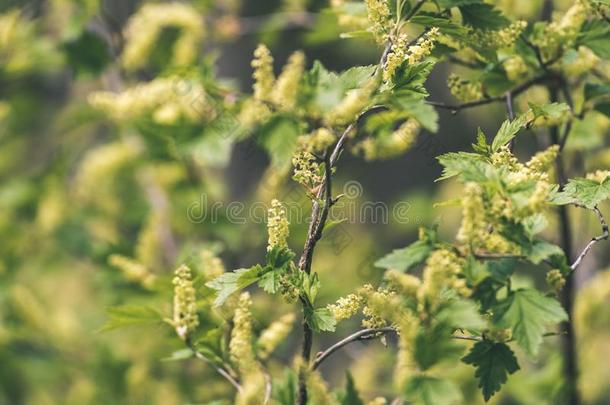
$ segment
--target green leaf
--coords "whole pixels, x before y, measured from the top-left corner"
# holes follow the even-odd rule
[[[485,157],[477,153],[461,152],[450,152],[437,157],[440,163],[443,167],[443,171],[441,177],[437,180],[444,180],[459,175],[466,181],[470,181],[483,182],[487,180],[490,175],[490,171],[493,171],[493,167],[488,163]]]
[[[461,393],[457,386],[451,381],[430,376],[424,374],[420,374],[410,378],[404,390],[405,397],[414,404],[421,405],[442,405],[459,404],[462,397]]]
[[[558,246],[554,244],[547,242],[543,240],[536,240],[526,249],[524,253],[531,262],[535,264],[539,264],[548,259],[552,256],[557,255],[564,255],[564,251]]]
[[[461,6],[459,8],[462,15],[463,23],[478,29],[499,29],[508,26],[510,22],[500,11],[489,4],[478,3],[476,4],[469,4]]]
[[[277,400],[280,405],[293,405],[296,403],[297,381],[297,375],[292,369],[286,368],[282,379],[277,382],[274,378],[273,389],[273,398]]]
[[[190,348],[186,348],[184,349],[178,350],[173,352],[170,356],[162,359],[162,361],[170,362],[173,361],[180,361],[188,359],[193,357],[195,353]]]
[[[557,193],[552,197],[551,201],[556,204],[560,205],[571,204],[578,204],[590,209],[592,209],[600,203],[610,197],[610,177],[608,177],[601,183],[597,181],[581,178],[570,179],[565,186],[563,191]]]
[[[260,278],[258,282],[258,286],[266,292],[270,294],[275,294],[279,290],[280,286],[281,274],[281,270],[274,269],[264,273]]]
[[[217,291],[217,296],[214,303],[215,306],[219,306],[223,304],[230,295],[258,281],[263,273],[263,269],[259,264],[250,268],[246,268],[238,269],[232,272],[228,272],[207,283],[206,286]]]
[[[461,299],[453,299],[448,302],[437,315],[435,319],[440,322],[445,323],[453,328],[475,330],[479,330],[485,327],[486,323],[479,314],[479,309],[476,303],[472,301]]]
[[[156,309],[145,306],[129,305],[124,306],[109,308],[106,311],[108,319],[105,324],[101,329],[103,332],[125,327],[136,325],[162,323],[163,319],[162,315]]]
[[[488,401],[501,387],[507,380],[508,375],[516,372],[520,368],[513,352],[506,344],[487,341],[480,341],[475,344],[467,355],[462,360],[465,364],[470,364],[476,367],[475,376],[479,378],[479,386],[482,390],[485,401]]]
[[[94,32],[90,31],[83,31],[80,36],[63,44],[63,48],[66,54],[68,66],[74,68],[78,74],[89,74],[96,75],[103,71],[111,60],[109,49],[105,41]]]
[[[290,170],[291,160],[294,152],[297,146],[297,139],[300,134],[298,124],[290,118],[280,116],[273,119],[261,128],[260,142],[271,158],[271,165],[281,172]]]
[[[477,132],[476,143],[472,144],[473,150],[478,153],[486,156],[490,155],[491,151],[491,147],[487,144],[487,140],[485,134],[481,129],[480,126],[477,130]]]
[[[428,241],[423,240],[419,240],[404,248],[395,250],[391,253],[376,261],[374,265],[379,268],[383,268],[387,269],[392,268],[401,271],[407,271],[416,266],[424,262],[432,252],[434,248],[433,244]]]
[[[583,26],[580,34],[577,40],[577,45],[584,45],[591,49],[595,54],[604,59],[610,59],[610,25],[606,22],[598,20],[595,20],[590,22],[586,22]]]
[[[497,133],[492,143],[492,147],[491,148],[493,152],[498,151],[501,147],[505,145],[513,139],[521,129],[525,127],[527,123],[527,114],[523,114],[511,121],[509,120],[504,121]]]
[[[305,307],[304,312],[305,318],[310,327],[316,332],[327,331],[332,333],[335,329],[336,321],[329,310],[326,308],[318,308],[313,310],[309,307]]]
[[[426,27],[437,27],[441,33],[448,35],[457,39],[466,39],[468,35],[468,30],[464,27],[445,17],[440,16],[437,14],[422,12],[412,17],[409,21],[410,23],[420,25]]]
[[[586,83],[584,87],[584,96],[586,101],[596,98],[600,97],[609,96],[610,94],[610,85],[595,83]]]
[[[290,249],[277,246],[274,246],[266,255],[267,265],[272,268],[276,269],[283,268],[294,258],[295,254]]]
[[[530,356],[536,356],[548,324],[554,324],[568,319],[567,314],[556,299],[544,295],[538,291],[533,289],[521,289],[511,293],[496,309],[493,319],[494,323],[500,327],[512,329],[514,339]]]
[[[360,397],[357,390],[352,376],[348,369],[346,371],[346,381],[345,392],[340,396],[339,403],[342,405],[364,405],[363,401]]]
[[[540,105],[528,102],[528,106],[534,114],[535,118],[542,117],[548,118],[557,119],[570,114],[570,110],[569,106],[565,103],[558,103],[556,102],[548,104]]]
[[[438,4],[443,8],[448,8],[455,7],[472,4],[478,4],[482,3],[482,0],[438,0]]]

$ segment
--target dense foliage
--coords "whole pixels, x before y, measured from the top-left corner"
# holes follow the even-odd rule
[[[272,17],[246,16],[238,1],[144,2],[121,16],[113,2],[56,0],[0,10],[0,97],[1,235],[2,309],[0,315],[1,403],[63,403],[117,403],[356,404],[414,403],[435,405],[508,399],[520,403],[603,403],[610,398],[609,372],[592,347],[608,352],[610,281],[605,270],[579,293],[575,277],[586,266],[588,277],[608,264],[608,226],[604,218],[610,196],[610,7],[607,0],[547,1],[421,0],[331,0],[329,4],[294,0],[262,7]],[[417,149],[421,138],[442,136],[440,115],[500,105],[504,119],[468,135],[469,150],[432,152],[442,168],[425,223],[398,228],[401,247],[377,246],[365,226],[351,228],[349,246],[338,246],[337,233],[349,219],[336,214],[351,197],[340,181],[361,180],[341,170],[348,155],[372,165]],[[316,46],[374,48],[376,63],[353,66],[338,72],[294,49],[278,69],[271,51],[288,25],[299,26]],[[269,162],[259,182],[239,198],[252,206],[264,200],[264,224],[231,207],[227,171],[237,148],[246,145],[248,156],[264,150]],[[252,91],[243,91],[219,69],[216,52],[247,33],[261,41],[251,56]],[[436,101],[429,88],[442,69],[454,102]],[[349,362],[333,360],[360,341],[369,341]],[[210,211],[214,201],[228,203],[220,214]],[[338,370],[346,384],[334,390]],[[408,245],[406,239],[417,228],[418,238]],[[364,266],[368,276],[354,277]],[[294,208],[307,216],[294,219]]]

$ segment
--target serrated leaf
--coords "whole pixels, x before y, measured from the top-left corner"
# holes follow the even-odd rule
[[[453,328],[476,330],[482,329],[486,324],[479,313],[479,309],[476,303],[472,301],[461,299],[455,299],[449,301],[436,316],[437,321],[445,323]]]
[[[527,115],[523,114],[511,121],[509,120],[504,121],[497,133],[492,143],[491,149],[494,152],[498,151],[500,148],[510,142],[527,123]]]
[[[260,278],[258,282],[258,286],[266,292],[270,294],[275,294],[279,290],[280,286],[281,275],[281,271],[277,269],[273,269],[264,273]]]
[[[604,21],[598,20],[593,20],[595,21],[586,22],[581,29],[576,45],[584,45],[591,49],[596,54],[600,57],[606,59],[610,59],[610,24]]]
[[[459,403],[462,397],[460,391],[456,385],[451,381],[430,376],[424,374],[420,374],[410,378],[405,387],[404,393],[410,404],[425,405],[446,405]]]
[[[473,181],[482,182],[488,179],[490,169],[491,171],[494,168],[486,161],[485,157],[477,153],[461,152],[450,152],[437,157],[440,163],[443,167],[443,171],[441,177],[437,181],[447,179],[459,175],[466,181]]]
[[[331,332],[335,330],[336,321],[330,311],[326,308],[318,308],[313,310],[307,306],[304,310],[305,318],[310,327],[316,332],[326,331]]]
[[[520,368],[513,352],[506,344],[487,341],[480,341],[475,344],[467,355],[462,360],[465,364],[470,364],[476,367],[475,376],[479,378],[479,387],[481,388],[485,401],[488,401],[501,387],[507,380],[508,375],[516,372]]]
[[[217,291],[217,296],[214,302],[215,307],[223,304],[230,295],[258,281],[263,274],[263,269],[259,264],[250,268],[246,268],[238,269],[232,272],[228,272],[207,283],[206,286]]]
[[[505,328],[511,328],[513,337],[522,348],[531,356],[537,356],[539,347],[542,341],[547,325],[553,324],[567,320],[568,316],[557,300],[546,296],[534,289],[521,289],[511,293],[496,309],[493,320],[497,326]]]
[[[557,193],[552,197],[551,201],[556,204],[560,205],[571,204],[578,204],[590,209],[592,209],[600,203],[610,197],[610,177],[608,177],[602,182],[581,178],[570,179],[562,191]]]
[[[529,102],[528,105],[530,109],[534,114],[535,118],[542,117],[557,119],[562,117],[567,114],[570,114],[570,110],[569,106],[565,103],[558,103],[556,102],[548,104],[543,104],[541,105]]]
[[[552,256],[559,255],[564,255],[564,251],[558,246],[554,244],[547,242],[543,240],[536,240],[525,250],[525,254],[530,261],[535,264],[539,264],[548,259]]]
[[[278,246],[274,246],[266,255],[267,265],[272,268],[275,269],[283,268],[294,258],[295,254],[289,249]]]
[[[106,309],[108,319],[100,331],[108,331],[135,325],[162,323],[163,319],[162,315],[156,309],[145,306],[129,305],[115,307]]]
[[[483,155],[489,155],[491,151],[491,147],[487,144],[487,140],[485,135],[483,131],[482,131],[480,127],[478,127],[477,132],[476,143],[472,144],[473,149],[474,151]]]
[[[500,11],[489,4],[478,3],[476,4],[471,4],[463,5],[459,7],[462,17],[463,23],[478,29],[499,29],[507,26],[511,23]]]
[[[379,268],[383,268],[387,269],[392,268],[401,271],[407,271],[416,266],[424,262],[432,252],[434,250],[434,246],[430,242],[423,240],[419,240],[404,248],[395,250],[391,253],[376,261],[374,265]]]

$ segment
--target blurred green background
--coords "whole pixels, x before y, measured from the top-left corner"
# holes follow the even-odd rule
[[[184,260],[199,260],[202,250],[216,251],[228,270],[253,265],[264,256],[266,240],[265,223],[233,220],[222,209],[217,220],[193,220],[187,213],[202,204],[243,202],[245,209],[274,198],[292,199],[306,208],[307,202],[290,181],[275,184],[267,152],[251,137],[225,138],[203,118],[168,126],[144,120],[132,125],[117,123],[89,105],[88,96],[95,91],[118,91],[157,76],[177,38],[177,29],[164,29],[155,44],[150,66],[134,73],[116,61],[124,47],[124,27],[143,1],[49,0],[45,1],[1,0],[0,17],[0,404],[157,404],[206,403],[230,396],[231,387],[204,364],[193,361],[172,362],[162,360],[181,347],[171,328],[157,324],[101,333],[109,306],[144,303],[170,314],[172,270]],[[435,155],[465,148],[472,142],[478,126],[493,133],[504,118],[504,107],[498,104],[455,114],[441,110],[439,134],[422,133],[415,148],[400,158],[368,164],[358,157],[346,157],[338,167],[338,189],[349,181],[358,181],[362,191],[355,203],[380,202],[405,209],[402,221],[347,221],[336,230],[337,236],[321,244],[314,265],[324,281],[320,301],[329,303],[362,283],[378,281],[382,273],[372,263],[394,248],[405,246],[417,237],[417,227],[438,221],[442,234],[450,238],[459,224],[459,208],[433,208],[435,203],[455,196],[454,183],[434,183],[440,172]],[[323,1],[192,0],[188,2],[200,15],[204,33],[198,61],[178,74],[187,77],[194,72],[222,89],[248,93],[251,85],[250,57],[257,43],[264,42],[272,49],[278,70],[292,51],[303,48],[309,65],[316,59],[333,71],[376,62],[380,51],[372,42],[340,39],[336,21]],[[577,330],[582,392],[587,404],[610,404],[610,371],[606,359],[610,352],[610,248],[601,243],[578,271]],[[350,364],[357,385],[366,398],[389,393],[394,352],[376,342],[351,346],[321,368],[333,385],[343,385],[344,370]],[[554,404],[562,381],[558,338],[550,338],[537,364],[520,359],[522,369],[493,401],[505,404]],[[595,116],[575,129],[568,148],[575,169],[610,168],[607,119]],[[259,330],[290,309],[264,295],[256,296],[254,312]],[[508,14],[535,19],[543,4],[538,0],[503,0],[494,2]],[[573,211],[575,246],[582,246],[600,226],[586,211]],[[272,371],[291,363],[300,342],[298,326],[271,363]],[[451,101],[445,84],[447,66],[440,64],[427,84],[433,100]],[[481,401],[470,366],[462,365],[454,371],[464,382],[470,404]],[[526,133],[518,144],[518,155],[525,157],[546,142],[543,136]],[[299,253],[308,224],[292,220],[291,246]],[[315,343],[322,348],[356,328],[357,323],[343,323],[334,337],[322,334]],[[545,275],[522,272],[519,283],[542,283]],[[113,265],[112,254],[131,259],[144,267]],[[556,1],[560,12],[570,1]],[[527,98],[546,97],[533,91]],[[198,97],[188,89],[183,97]]]

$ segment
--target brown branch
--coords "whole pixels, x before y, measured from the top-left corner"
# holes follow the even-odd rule
[[[493,97],[487,97],[482,99],[460,104],[447,104],[442,102],[430,101],[426,101],[427,104],[438,108],[451,110],[454,114],[463,109],[471,108],[498,102],[504,102],[506,99],[506,93],[502,95]],[[515,87],[507,92],[511,94],[511,99],[522,93],[531,87],[551,79],[554,77],[548,74],[542,74],[544,75],[537,76]]]
[[[321,352],[317,354],[312,367],[313,370],[317,369],[321,364],[325,360],[331,355],[338,350],[352,342],[374,339],[390,332],[396,332],[395,328],[391,327],[384,327],[382,328],[369,328],[358,331],[350,335]]]
[[[607,240],[609,237],[609,230],[607,222],[606,222],[602,213],[596,205],[593,210],[596,214],[600,222],[602,229],[602,235],[592,238],[582,251],[578,256],[574,262],[570,267],[572,271],[576,269],[595,244],[603,240]],[[579,206],[583,208],[585,207]]]

